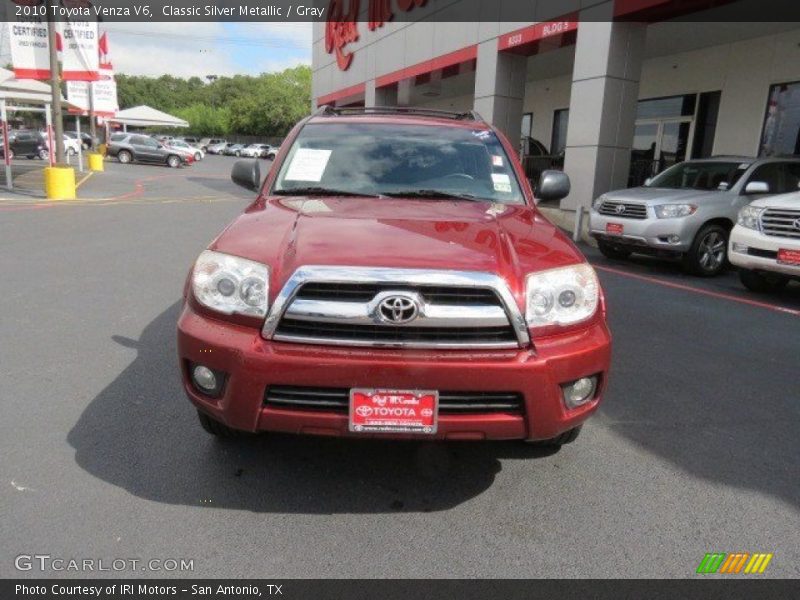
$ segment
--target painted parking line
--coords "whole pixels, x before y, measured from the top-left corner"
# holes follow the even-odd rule
[[[78,188],[90,178],[94,175],[94,171],[90,171],[82,178],[76,183],[76,189]]]
[[[765,309],[794,316],[800,316],[800,310],[775,305],[760,301],[744,298],[730,294],[703,289],[650,276],[638,274],[602,265],[591,263],[596,270],[610,273],[621,276],[671,288],[716,298]]]

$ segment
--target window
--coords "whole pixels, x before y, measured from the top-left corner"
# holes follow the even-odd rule
[[[561,109],[554,112],[553,130],[552,134],[551,151],[552,155],[558,155],[565,151],[566,145],[569,114],[569,109]]]
[[[496,135],[490,130],[425,125],[365,123],[326,123],[306,125],[292,146],[274,185],[274,193],[287,195],[308,193],[302,191],[311,188],[334,190],[344,196],[352,194],[435,197],[431,192],[473,197],[477,199],[509,204],[521,204],[524,200],[509,159]]]
[[[800,82],[773,85],[770,90],[767,112],[764,125],[759,155],[765,156],[795,155],[800,154]]]
[[[718,91],[714,92],[709,92],[700,94],[700,98],[697,117],[697,122],[692,155],[695,158],[707,158],[712,156],[721,97],[721,92]]]
[[[756,169],[751,176],[748,182],[765,182],[769,187],[769,193],[778,194],[797,192],[800,182],[800,163],[771,162],[761,166]]]
[[[723,162],[719,161],[699,162],[690,161],[678,164],[668,169],[653,179],[646,187],[674,189],[690,189],[707,191],[722,190],[727,190],[734,186],[750,165],[736,162]]]
[[[639,101],[637,105],[637,120],[642,119],[657,119],[673,117],[689,116],[693,116],[695,112],[696,98],[695,94],[658,98]]]
[[[532,136],[533,113],[525,113],[522,118],[521,131],[521,135],[523,138]]]

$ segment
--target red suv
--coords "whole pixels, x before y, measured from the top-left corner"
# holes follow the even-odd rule
[[[324,107],[294,127],[262,185],[257,162],[242,161],[233,166],[233,182],[259,192],[257,199],[202,252],[186,281],[183,311],[178,324],[178,348],[185,391],[198,410],[202,426],[214,435],[267,431],[340,436],[467,440],[514,439],[558,445],[574,441],[582,423],[596,410],[607,381],[611,339],[606,323],[603,293],[595,273],[572,242],[538,212],[532,191],[509,142],[476,114],[399,108],[337,109]],[[569,194],[569,179],[562,172],[543,172],[537,191],[538,199],[559,199]]]

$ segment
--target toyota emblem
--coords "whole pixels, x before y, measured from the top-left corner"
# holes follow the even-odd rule
[[[626,209],[627,208],[623,205],[619,205],[615,208],[615,212],[618,214],[621,214],[625,213]]]
[[[416,319],[419,313],[419,308],[415,300],[409,296],[401,295],[391,295],[382,300],[378,306],[378,314],[381,320],[390,324],[399,325],[408,323]]]
[[[800,218],[799,218],[794,221],[793,225],[795,229],[800,230]]]

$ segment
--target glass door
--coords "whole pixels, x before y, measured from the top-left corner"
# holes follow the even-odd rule
[[[629,182],[630,187],[642,186],[647,179],[678,163],[690,158],[688,150],[691,146],[694,130],[694,119],[690,117],[679,117],[663,119],[649,119],[637,121],[634,135]]]

